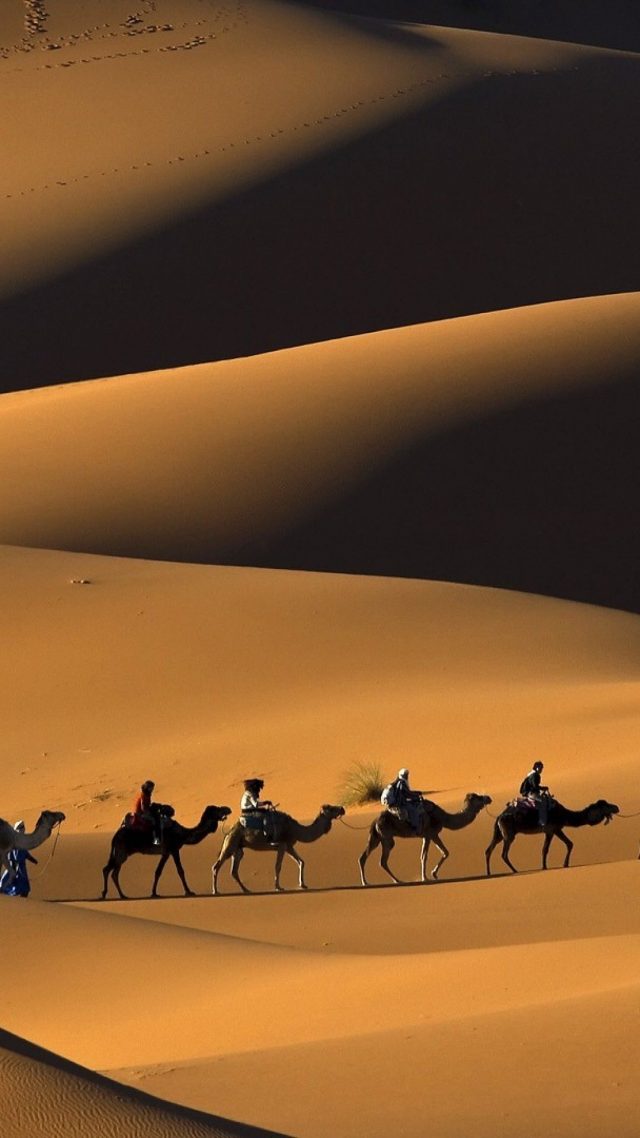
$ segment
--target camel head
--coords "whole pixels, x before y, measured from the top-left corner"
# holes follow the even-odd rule
[[[224,806],[208,805],[204,811],[199,825],[204,827],[211,828],[211,832],[215,832],[220,822],[225,820],[232,812],[231,808]]]
[[[321,807],[320,813],[332,821],[344,815],[346,810],[342,806],[328,805],[326,804]]]
[[[604,800],[599,800],[587,808],[590,825],[596,825],[603,821],[605,825],[609,824],[615,814],[619,814],[619,807]]]
[[[482,795],[471,792],[465,796],[465,805],[476,809],[478,812],[492,803],[492,798],[487,795]]]
[[[65,821],[66,816],[63,812],[43,810],[36,824],[36,829],[43,824],[45,824],[51,827],[51,829]]]

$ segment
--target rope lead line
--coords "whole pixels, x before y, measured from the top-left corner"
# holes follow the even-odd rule
[[[339,817],[338,820],[340,822],[346,827],[352,830],[361,831],[370,829],[371,823],[367,823],[365,826],[355,826],[350,824],[345,821],[343,817]]]
[[[47,860],[37,874],[32,874],[31,876],[32,880],[38,880],[43,876],[55,854],[56,849],[60,834],[62,824],[61,821],[58,825],[56,835],[51,852]]]

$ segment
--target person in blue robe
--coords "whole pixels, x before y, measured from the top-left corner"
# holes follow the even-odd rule
[[[13,848],[8,855],[9,869],[5,869],[0,878],[0,893],[10,896],[28,897],[31,888],[27,869],[27,861],[37,865],[37,860],[28,850]],[[14,829],[22,834],[25,830],[24,821],[20,820],[15,824]]]

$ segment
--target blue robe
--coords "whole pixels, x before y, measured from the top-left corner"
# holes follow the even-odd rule
[[[27,897],[30,892],[30,884],[26,864],[27,860],[35,864],[36,860],[27,850],[17,849],[12,849],[7,856],[11,870],[15,871],[15,877],[10,881],[10,870],[4,870],[0,879],[0,893],[11,896]]]

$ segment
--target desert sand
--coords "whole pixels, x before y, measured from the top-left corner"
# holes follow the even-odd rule
[[[248,0],[7,0],[0,11],[3,154],[0,279],[0,624],[1,817],[33,828],[42,809],[63,810],[64,826],[35,851],[29,900],[0,896],[8,966],[0,1013],[0,1092],[4,1125],[20,1138],[93,1134],[407,1138],[637,1136],[640,1103],[636,1069],[639,1038],[640,636],[637,529],[640,318],[637,203],[638,47],[620,4],[608,21],[589,3],[581,22],[568,2],[464,20],[470,6],[448,3],[363,6]],[[372,854],[364,890],[357,865],[378,805],[352,806],[321,840],[304,846],[308,891],[290,860],[274,893],[274,852],[245,855],[242,894],[225,864],[213,898],[210,869],[238,812],[243,778],[262,776],[268,797],[305,824],[343,795],[350,770],[373,763],[385,782],[407,765],[414,785],[455,816],[469,792],[492,797],[472,825],[442,832],[450,853],[437,881],[420,885],[419,840],[399,841],[390,858],[401,885],[392,885]],[[126,900],[100,898],[111,838],[144,778],[190,827],[209,804],[230,806],[233,817],[182,856],[192,896],[185,896],[171,862],[150,900],[155,858],[135,856],[121,870]],[[541,873],[541,836],[516,839],[513,876],[495,851],[490,879],[484,861],[496,817],[536,758],[557,798],[576,811],[602,798],[620,807],[611,823],[572,829],[571,868],[557,840]]]

